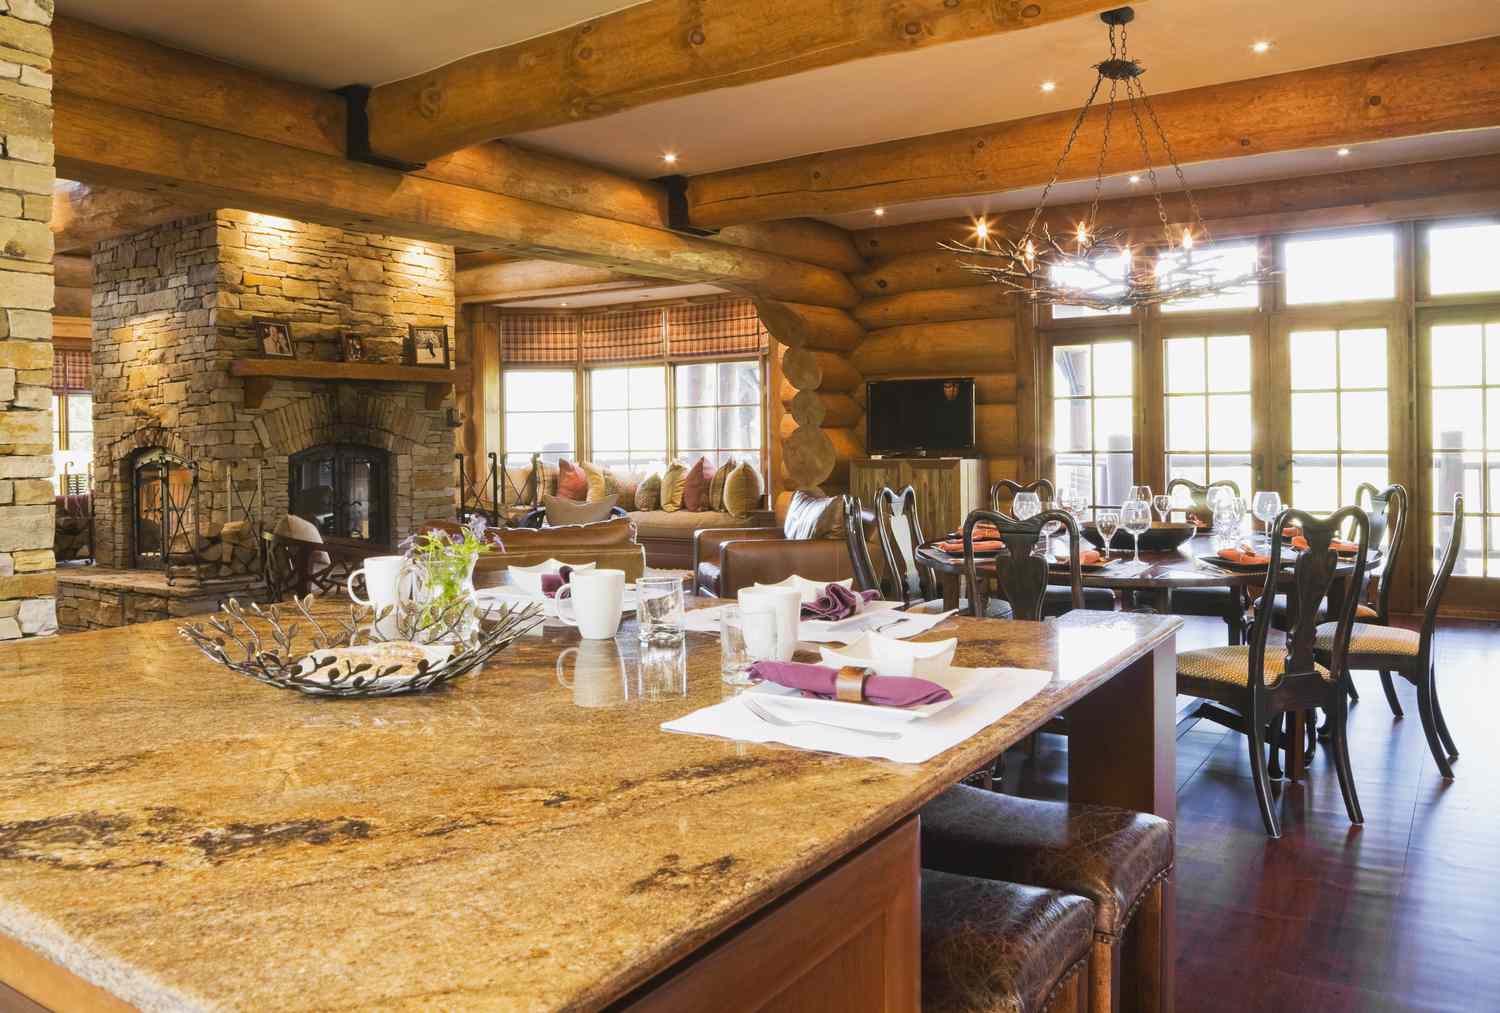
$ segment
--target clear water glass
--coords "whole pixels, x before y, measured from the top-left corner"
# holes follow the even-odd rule
[[[1169,514],[1172,508],[1172,502],[1171,497],[1163,494],[1158,494],[1153,496],[1151,501],[1160,518],[1163,523],[1167,522]]]
[[[1149,504],[1153,497],[1152,491],[1150,485],[1135,485],[1130,487],[1130,491],[1126,497],[1127,501],[1137,501],[1144,502]]]
[[[1111,547],[1113,537],[1119,529],[1120,523],[1120,517],[1119,512],[1112,510],[1100,510],[1096,518],[1096,525],[1103,541],[1104,554],[1107,556]]]
[[[1268,550],[1270,541],[1269,535],[1271,524],[1282,511],[1282,505],[1279,492],[1262,490],[1255,493],[1252,503],[1253,512],[1255,517],[1262,521],[1265,540]]]
[[[720,615],[721,675],[724,684],[734,686],[751,685],[750,668],[758,658],[750,645],[773,642],[777,632],[775,613],[768,611],[745,612],[739,605],[726,605],[721,608]],[[747,625],[751,628],[747,637]]]
[[[1042,504],[1039,495],[1034,492],[1019,492],[1012,499],[1012,514],[1019,520],[1025,520],[1038,514],[1042,509]]]
[[[1151,528],[1151,507],[1148,501],[1132,500],[1122,505],[1120,519],[1122,527],[1134,537],[1134,560],[1139,562],[1139,537]]]
[[[640,642],[644,645],[660,647],[672,647],[683,643],[685,635],[685,606],[682,582],[677,578],[643,578],[636,582],[638,631]]]

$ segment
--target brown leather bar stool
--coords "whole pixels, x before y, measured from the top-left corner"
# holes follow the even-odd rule
[[[1095,916],[1092,903],[1083,897],[1022,885],[924,870],[922,874],[921,948],[923,1013],[1039,1013],[1045,1011],[1080,1013],[1088,1009],[1089,965]]]
[[[1163,955],[1157,952],[1165,882],[1173,867],[1172,824],[1158,817],[1106,806],[1083,805],[1019,798],[958,784],[921,810],[921,859],[923,867],[960,875],[1025,884],[1089,898],[1093,909],[1091,1010],[1119,1010],[1123,993],[1132,997],[1126,1008],[1149,1010],[1162,1009],[1166,997],[1160,994]]]

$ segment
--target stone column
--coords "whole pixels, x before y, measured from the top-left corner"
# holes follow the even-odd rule
[[[51,375],[52,362],[53,242],[49,228],[54,156],[51,101],[52,0],[0,0],[0,641],[56,632],[53,526]]]

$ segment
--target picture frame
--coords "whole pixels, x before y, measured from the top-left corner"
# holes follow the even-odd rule
[[[269,357],[288,358],[296,358],[295,346],[290,329],[290,324],[286,321],[269,318],[255,317],[253,323],[262,354]]]
[[[447,325],[410,325],[406,348],[406,360],[408,365],[445,369],[449,367],[448,334],[449,329]]]
[[[351,332],[343,332],[340,339],[342,358],[343,362],[365,362],[369,358],[362,336]]]

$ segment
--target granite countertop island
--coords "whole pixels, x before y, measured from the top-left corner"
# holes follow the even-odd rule
[[[315,699],[255,683],[211,664],[165,622],[0,646],[0,936],[141,1009],[593,1009],[609,1004],[914,812],[925,801],[1109,680],[1122,665],[1170,647],[1179,619],[1077,611],[1047,624],[950,619],[927,637],[961,636],[956,664],[1052,668],[1058,678],[1022,709],[925,765],[907,766],[663,733],[657,725],[722,697],[717,640],[690,634],[684,654],[641,663],[629,623],[615,643],[588,644],[559,663],[559,650],[579,642],[570,628],[524,638],[480,673],[430,695],[364,701]]]

